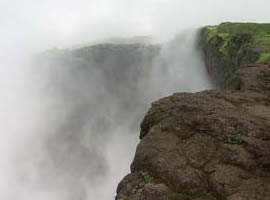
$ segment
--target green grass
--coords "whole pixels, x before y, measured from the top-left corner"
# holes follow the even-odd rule
[[[222,46],[221,44],[219,50],[223,55],[227,56],[228,54],[229,47],[231,38],[231,35],[227,33],[218,33],[217,37],[218,35],[218,37],[222,38]]]
[[[270,52],[268,53],[262,53],[259,58],[257,62],[259,63],[263,63],[261,64],[266,63],[270,60]]]
[[[270,33],[270,24],[268,23],[261,24],[257,23],[235,23],[228,22],[224,23],[221,23],[221,24],[217,26],[218,32],[225,32],[233,34],[238,33],[245,33],[256,34],[254,35],[261,33]]]
[[[209,26],[205,27],[205,34],[208,41],[212,39],[217,33],[217,27],[215,26]]]
[[[226,22],[221,24],[217,26],[207,26],[203,28],[203,32],[206,40],[216,47],[222,57],[226,60],[231,60],[230,56],[235,56],[243,58],[242,60],[245,60],[254,63],[263,63],[267,62],[270,56],[270,24],[244,23],[234,23]]]

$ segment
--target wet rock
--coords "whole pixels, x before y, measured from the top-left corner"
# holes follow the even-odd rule
[[[177,200],[196,199],[216,199],[221,200],[225,199],[236,200],[240,199],[247,200],[270,200],[270,133],[269,108],[269,91],[264,89],[265,79],[270,73],[270,68],[266,66],[254,66],[250,68],[245,68],[236,73],[241,83],[239,90],[208,91],[192,94],[178,93],[155,102],[143,121],[142,126],[141,142],[138,146],[129,177],[124,179],[125,184],[121,183],[118,190],[118,197],[126,193],[127,188],[140,188],[138,193],[128,199],[173,199]],[[142,177],[139,183],[137,178],[132,178],[140,171],[148,171],[153,177],[153,184],[145,184]],[[259,106],[256,113],[252,111]]]
[[[116,200],[250,200],[270,200],[270,66],[258,63],[245,64],[240,67],[231,66],[230,68],[221,60],[208,49],[206,53],[208,69],[218,85],[223,90],[212,90],[195,93],[177,93],[154,102],[141,124],[140,142],[137,148],[134,160],[131,166],[131,172],[119,185]],[[145,173],[151,177],[151,182],[146,181]],[[241,64],[249,59],[243,58]]]

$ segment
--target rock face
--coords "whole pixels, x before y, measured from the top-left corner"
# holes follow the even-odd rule
[[[196,93],[178,93],[154,102],[141,124],[140,143],[137,148],[134,160],[131,166],[131,172],[118,184],[116,200],[222,200],[270,200],[270,67],[265,64],[250,64],[239,67],[232,66],[228,69],[229,65],[224,57],[220,62],[219,58],[218,49],[209,42],[208,46],[205,50],[206,62],[210,73],[217,81],[224,90],[215,90]],[[222,69],[229,73],[225,76],[221,73]],[[233,56],[241,60],[240,64],[244,64],[240,57]],[[243,60],[250,59],[244,56]]]
[[[245,64],[254,63],[258,63],[263,64],[270,63],[270,24],[239,23],[223,23],[217,26],[207,26],[202,29],[201,34],[201,44],[204,50],[205,54],[205,59],[209,73],[212,77],[217,86],[224,87],[224,85],[232,75],[237,69]]]

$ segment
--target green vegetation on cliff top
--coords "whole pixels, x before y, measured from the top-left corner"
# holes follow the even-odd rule
[[[218,50],[220,54],[224,56],[225,59],[229,59],[234,56],[242,57],[246,62],[261,63],[266,63],[270,61],[270,24],[244,23],[223,23],[217,26],[207,26],[203,28],[203,32],[206,40],[215,46]],[[241,62],[234,64],[242,64]]]

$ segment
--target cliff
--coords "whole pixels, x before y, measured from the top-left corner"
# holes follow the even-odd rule
[[[201,34],[201,45],[204,51],[205,55],[205,60],[208,71],[216,85],[223,88],[238,68],[251,63],[265,64],[270,63],[270,24],[241,23],[223,23],[217,26],[207,26],[202,29]]]
[[[51,94],[64,100],[64,104],[80,106],[82,110],[87,110],[91,113],[102,116],[110,111],[118,116],[108,120],[120,119],[118,123],[124,121],[135,113],[138,109],[143,112],[142,108],[137,105],[148,105],[141,99],[148,99],[150,95],[146,94],[145,90],[150,90],[149,81],[149,77],[153,68],[153,61],[159,54],[160,46],[154,45],[137,43],[131,44],[124,44],[105,43],[70,49],[52,49],[40,54],[35,61],[35,66],[38,66],[36,74],[38,82],[45,82],[45,87],[50,89]],[[114,112],[116,106],[122,111]],[[140,95],[143,98],[135,98]],[[105,126],[104,122],[99,126]],[[136,124],[140,124],[138,123],[136,117]]]
[[[64,196],[59,195],[59,199],[111,199],[115,193],[113,186],[119,178],[118,172],[125,169],[130,157],[137,142],[133,136],[137,131],[144,111],[148,106],[147,102],[152,98],[153,87],[148,83],[154,66],[153,62],[159,54],[160,49],[159,45],[145,44],[123,44],[105,43],[70,49],[55,49],[42,53],[34,59],[32,77],[37,78],[32,82],[37,85],[38,107],[42,120],[38,141],[40,152],[39,157],[33,160],[33,167],[39,175],[40,184],[49,185],[55,191],[60,191]],[[48,163],[43,168],[40,161]],[[128,139],[130,143],[126,144]]]
[[[269,56],[270,24],[234,23],[224,23],[218,26],[207,26],[202,29],[200,45],[204,53],[206,65],[210,74],[217,86],[225,89],[206,91],[195,93],[177,93],[154,102],[141,124],[140,142],[137,148],[134,160],[131,166],[131,172],[118,184],[116,200],[248,200],[270,200],[270,77]]]

